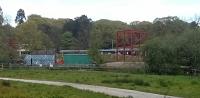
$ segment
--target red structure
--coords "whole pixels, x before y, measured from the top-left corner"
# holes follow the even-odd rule
[[[122,31],[118,31],[116,34],[116,57],[117,61],[118,59],[119,54],[123,54],[124,58],[124,62],[125,60],[125,55],[138,55],[136,54],[139,49],[139,48],[141,45],[145,40],[147,36],[147,33],[142,31],[136,30],[124,30]]]

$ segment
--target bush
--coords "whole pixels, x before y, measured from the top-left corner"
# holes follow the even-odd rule
[[[4,79],[1,84],[3,85],[1,86],[10,87],[11,85],[10,81],[6,81]]]
[[[182,73],[180,67],[181,66],[185,66],[200,67],[200,40],[199,42],[200,37],[200,33],[195,31],[190,31],[192,32],[187,32],[180,35],[179,36],[175,35],[170,35],[154,38],[150,40],[144,45],[143,50],[143,54],[145,54],[144,59],[148,66],[146,67],[148,72],[160,74],[177,74]]]
[[[101,83],[105,83],[112,84],[114,82],[110,80],[102,80]]]
[[[150,86],[150,83],[148,82],[143,81],[145,80],[139,79],[134,79],[134,81],[133,81],[135,85],[144,86]]]
[[[100,82],[103,83],[109,83],[107,84],[118,83],[116,84],[121,85],[121,83],[127,83],[125,84],[129,83],[133,83],[130,85],[135,86],[135,85],[142,86],[150,86],[150,83],[148,82],[143,81],[145,80],[139,79],[135,79],[133,80],[129,79],[124,78],[120,79],[108,80],[104,80]]]
[[[110,80],[103,80],[102,83],[110,83],[108,84],[113,83],[132,83],[133,81],[134,80],[123,78],[122,79],[118,79]]]
[[[47,97],[48,98],[65,98],[63,96],[53,95],[55,96]]]
[[[162,87],[168,87],[173,85],[173,82],[167,80],[159,79],[159,85]]]
[[[192,81],[191,82],[192,85],[197,85],[198,83],[199,82],[194,80]]]
[[[96,65],[101,64],[104,62],[102,57],[97,47],[98,46],[91,46],[88,52],[88,53],[92,59],[93,61],[93,63],[98,64]]]

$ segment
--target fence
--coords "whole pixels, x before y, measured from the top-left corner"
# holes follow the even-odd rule
[[[55,56],[53,55],[26,55],[24,59],[26,65],[41,65],[39,64],[43,65],[46,65],[55,64]]]

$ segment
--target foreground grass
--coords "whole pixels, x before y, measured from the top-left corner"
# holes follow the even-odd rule
[[[0,71],[0,77],[10,77],[17,78],[30,79],[47,80],[62,81],[79,83],[90,84],[107,86],[112,87],[123,88],[142,91],[169,95],[178,96],[186,98],[199,98],[200,94],[199,92],[200,90],[200,78],[198,77],[182,76],[175,76],[155,75],[134,74],[124,73],[109,72],[101,71],[80,71],[60,70],[3,70],[5,71]]]
[[[70,87],[64,86],[63,87],[51,86],[39,84],[35,84],[25,83],[18,82],[2,81],[0,79],[0,98],[115,98],[113,97],[97,93],[95,93],[87,91],[83,91],[75,89]]]

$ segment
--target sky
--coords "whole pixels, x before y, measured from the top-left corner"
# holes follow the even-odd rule
[[[12,25],[16,25],[14,22],[15,17],[17,12],[20,8],[24,9],[26,16],[28,16],[32,14],[37,14],[43,16],[41,17],[56,18],[69,18],[73,19],[82,15],[86,15],[94,21],[101,19],[119,20],[124,22],[129,23],[133,21],[148,21],[152,22],[155,18],[160,17],[173,16],[177,16],[182,19],[188,21],[190,21],[191,18],[195,16],[200,16],[200,0],[0,0],[0,5],[4,13],[4,16],[8,17],[9,21]]]

